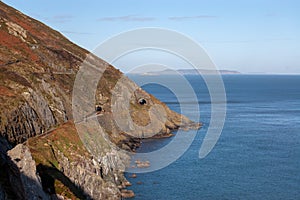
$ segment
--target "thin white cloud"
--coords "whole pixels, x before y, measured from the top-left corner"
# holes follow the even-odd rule
[[[216,18],[219,16],[209,15],[199,15],[195,16],[177,16],[167,18],[170,20],[176,21],[191,20],[205,19],[209,19]]]
[[[106,17],[100,18],[96,21],[112,21],[110,22],[119,21],[127,22],[134,21],[142,22],[145,21],[153,21],[156,19],[153,17],[143,17],[135,15],[127,15],[125,16],[110,17]]]

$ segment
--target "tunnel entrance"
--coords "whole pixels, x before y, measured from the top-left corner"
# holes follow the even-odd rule
[[[95,107],[95,111],[100,112],[102,111],[102,107],[98,105]]]
[[[146,100],[142,98],[143,99],[139,99],[138,103],[141,105],[143,105],[147,104],[147,101]]]

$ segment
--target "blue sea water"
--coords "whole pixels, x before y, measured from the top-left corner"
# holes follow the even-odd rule
[[[177,160],[163,169],[148,173],[137,174],[137,178],[130,178],[130,174],[125,174],[133,185],[127,189],[133,189],[136,195],[133,199],[158,199],[271,199],[300,199],[300,76],[284,75],[223,75],[227,98],[227,114],[225,124],[221,136],[213,150],[204,159],[199,159],[199,149],[207,130],[210,121],[211,109],[210,98],[205,84],[200,76],[186,76],[198,96],[198,102],[189,101],[189,93],[186,93],[186,102],[189,117],[195,120],[193,113],[199,102],[201,116],[200,121],[204,123],[204,127],[199,130],[189,149]],[[167,104],[173,110],[180,111],[180,107],[175,95],[168,88],[153,84],[146,84],[143,88]],[[138,151],[143,152],[152,151],[167,144],[172,138],[167,139],[145,140]],[[156,83],[161,79],[172,81],[172,76],[131,76],[138,84],[141,80]],[[176,82],[174,81],[174,87],[179,87]]]

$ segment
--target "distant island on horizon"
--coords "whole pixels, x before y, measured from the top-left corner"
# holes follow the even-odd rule
[[[210,75],[218,73],[223,74],[242,74],[241,72],[233,70],[218,70],[200,69],[180,69],[176,70],[166,69],[161,71],[143,72],[131,72],[127,74],[142,75],[147,75],[151,76],[156,75],[174,75],[178,74],[185,75],[193,75],[202,74],[206,74]]]

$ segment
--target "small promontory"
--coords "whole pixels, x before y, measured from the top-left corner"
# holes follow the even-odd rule
[[[93,132],[94,126],[86,130],[88,136],[94,137],[103,142],[100,148],[93,146],[87,147],[78,133],[74,119],[72,107],[72,99],[74,82],[78,71],[90,53],[71,42],[60,33],[8,6],[0,1],[0,145],[0,199],[119,199],[133,193],[125,188],[129,183],[123,174],[130,157],[118,148],[133,152],[139,145],[140,139],[144,137],[165,137],[178,128],[199,128],[200,124],[192,122],[187,118],[171,110],[163,103],[140,88],[115,68],[99,58],[93,56],[93,61],[89,64],[100,70],[105,66],[105,70],[97,86],[95,96],[95,109],[91,116],[95,116],[104,133]],[[124,103],[129,98],[129,112],[123,105],[119,105],[119,115],[124,121],[126,131],[119,127],[115,121],[112,109],[112,91],[122,77],[123,83],[119,88],[119,92],[124,94]],[[147,127],[153,118],[156,126],[140,130],[129,128],[135,125]],[[160,105],[158,112],[150,116],[149,111],[153,105]],[[90,152],[94,149],[98,149],[97,156]],[[79,94],[82,101],[87,100],[84,95]],[[162,111],[165,115],[164,120],[160,120]],[[126,111],[130,114],[130,120],[126,118]],[[116,145],[113,147],[109,146],[110,142]],[[133,93],[126,93],[126,91],[133,91]]]

